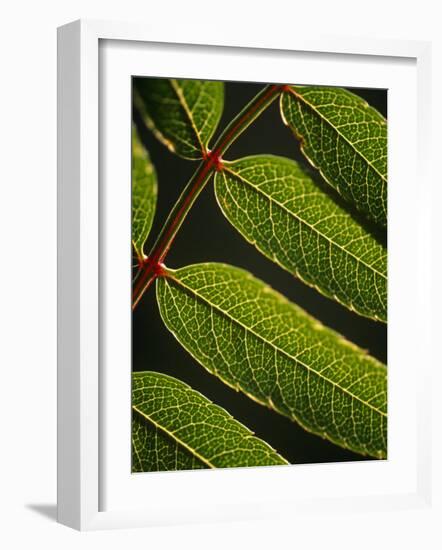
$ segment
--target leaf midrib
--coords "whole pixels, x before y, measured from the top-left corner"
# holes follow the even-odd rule
[[[366,158],[364,154],[360,151],[350,142],[346,136],[342,134],[338,128],[334,126],[330,121],[319,112],[317,108],[306,99],[302,94],[298,93],[291,87],[289,87],[286,93],[290,94],[301,101],[306,105],[323,121],[343,139],[354,151],[357,155],[367,163],[374,172],[376,172],[385,185],[387,182],[387,177],[380,173],[378,169]]]
[[[218,306],[210,301],[195,290],[188,286],[179,279],[174,276],[174,272],[169,270],[165,279],[169,279],[173,281],[205,303],[226,317],[231,321],[250,333],[265,344],[273,348],[276,352],[280,353],[301,366],[311,373],[317,376],[350,397],[352,399],[371,409],[382,416],[386,417],[387,414],[370,404],[364,401],[354,394],[315,370],[286,351],[278,347],[274,344],[264,339],[262,336],[233,317],[226,311],[223,310]]]
[[[387,281],[387,277],[372,266],[368,264],[340,245],[327,236],[298,215],[289,210],[287,207],[267,194],[259,188],[255,186],[248,180],[243,177],[239,174],[233,171],[224,164],[224,170],[230,173],[230,174],[246,184],[247,184],[257,192],[279,207],[317,234],[317,235],[353,258],[358,262]],[[226,185],[227,189],[228,185]]]
[[[203,156],[205,153],[205,147],[201,140],[199,133],[197,128],[191,111],[188,105],[183,92],[176,79],[171,79],[171,86],[184,110],[194,131],[195,135],[200,147],[200,151]]]
[[[178,444],[185,448],[187,450],[195,457],[210,468],[216,468],[211,462],[200,455],[196,450],[191,447],[178,437],[172,432],[162,425],[156,421],[148,414],[140,410],[137,406],[133,405],[132,407],[139,415],[152,424],[163,433],[165,434]]]

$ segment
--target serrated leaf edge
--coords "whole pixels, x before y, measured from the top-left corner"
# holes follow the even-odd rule
[[[179,381],[180,383],[184,385],[191,391],[200,396],[212,406],[218,409],[230,419],[238,424],[248,432],[244,439],[257,439],[268,448],[268,450],[275,454],[288,465],[289,463],[286,459],[275,450],[271,445],[261,438],[258,438],[254,432],[249,428],[230,414],[227,410],[213,402],[200,392],[196,390],[184,382],[168,375],[157,373],[164,377]],[[188,451],[192,455],[212,469],[217,469],[218,467],[214,465],[208,460],[200,455],[197,451],[185,443],[172,432],[151,418],[151,416],[141,411],[134,405],[132,405],[132,409],[139,415]],[[141,375],[148,371],[143,371],[138,373],[133,373],[133,376]],[[222,455],[217,454],[217,458]]]
[[[326,175],[323,171],[323,169],[318,166],[314,162],[305,151],[305,142],[304,138],[287,120],[284,114],[282,103],[284,99],[284,94],[293,95],[314,111],[319,117],[327,123],[329,127],[336,131],[345,142],[350,145],[353,150],[377,173],[384,183],[384,188],[387,184],[387,179],[379,173],[379,171],[358,151],[354,147],[337,129],[333,126],[309,103],[301,96],[295,93],[293,87],[289,87],[288,91],[281,93],[280,102],[280,113],[284,124],[291,130],[295,137],[299,142],[301,151],[304,157],[313,168],[317,170],[325,181],[333,188],[337,188],[340,194],[343,194],[339,184],[335,186],[335,185]],[[363,210],[354,203],[354,201],[349,198],[347,199],[360,211],[366,214]],[[364,101],[367,107],[371,108],[368,103]],[[378,114],[385,120],[380,113]]]
[[[184,95],[182,89],[179,85],[177,79],[170,79],[170,83],[173,90],[183,108],[183,109],[187,116],[199,144],[202,157],[206,154],[206,148],[202,142],[193,117]]]
[[[263,156],[270,158],[282,159],[291,162],[295,161],[274,155],[253,155],[233,161],[224,161],[223,166],[223,170],[215,175],[215,197],[221,211],[227,220],[229,221],[220,202],[216,189],[216,179],[224,171],[229,172],[232,176],[249,185],[257,192],[286,211],[289,214],[295,218],[300,222],[314,231],[323,238],[353,258],[358,262],[377,273],[378,275],[387,280],[386,276],[371,266],[367,264],[353,254],[318,231],[304,220],[292,212],[287,210],[285,206],[270,197],[252,184],[228,167],[234,163],[255,158],[262,158]],[[334,299],[337,302],[360,315],[381,322],[386,322],[386,319],[375,314],[370,316],[354,305],[353,301],[345,302],[334,294],[328,292],[321,288],[316,284],[307,280],[301,275],[296,268],[293,272],[286,268],[273,256],[262,251],[254,240],[247,237],[240,232],[243,237],[266,257],[283,269],[300,279],[303,283],[313,288],[326,297]]]
[[[243,388],[240,383],[233,384],[217,373],[210,371],[193,352],[186,348],[184,348],[190,356],[208,372],[223,382],[224,384],[237,392],[241,391],[245,395],[253,401],[274,411],[286,417],[286,413],[278,409],[271,399],[264,401],[258,398]],[[348,445],[345,439],[339,439],[334,437],[329,434],[326,435],[323,431],[314,429],[302,421],[297,414],[291,412],[291,419],[308,432],[318,436],[339,446],[355,452],[353,447]],[[343,336],[329,328],[327,328],[337,336],[341,343],[359,351],[366,356],[371,357],[368,352],[347,339]],[[299,306],[294,304],[304,315],[313,320],[317,329],[325,328],[321,322],[312,317]],[[163,322],[179,344],[184,347],[181,343],[176,332],[168,327],[161,310],[161,306],[159,308],[160,315]],[[283,303],[288,303],[293,304],[287,298],[269,286],[272,290]],[[163,278],[178,281],[172,276],[176,270],[168,269],[166,271],[167,275]],[[157,279],[156,286],[156,292],[157,302],[159,306],[159,288],[160,279]],[[247,271],[239,268],[235,268],[242,272],[251,279],[256,279],[253,275]],[[387,418],[387,414],[369,405],[375,412]],[[359,450],[358,453],[364,456],[374,456],[364,450]],[[188,268],[207,265],[207,263],[199,263],[186,266]],[[379,450],[378,458],[382,459],[386,458],[387,454]],[[224,263],[216,263],[220,266],[232,267],[231,265]],[[386,368],[381,362],[378,366]],[[197,294],[191,288],[190,293]],[[358,400],[366,406],[365,402]],[[285,354],[292,358],[289,354]]]
[[[217,468],[212,464],[179,438],[173,433],[168,430],[163,426],[157,422],[152,419],[151,416],[146,414],[141,411],[134,405],[132,407],[135,412],[145,420],[157,428],[161,432],[165,434],[179,445],[183,447],[199,460],[205,464],[210,468]]]
[[[139,261],[143,261],[146,257],[144,253],[144,246],[149,236],[153,223],[155,217],[157,202],[158,191],[158,187],[157,174],[155,168],[152,163],[149,154],[148,158],[150,163],[151,168],[150,173],[154,172],[155,180],[153,186],[155,197],[154,205],[153,207],[154,211],[147,234],[147,236],[144,241],[138,246],[137,242],[132,238],[132,243],[137,256]],[[133,219],[137,211],[136,209],[135,213],[132,211],[132,219]],[[143,229],[145,230],[146,226],[146,220],[145,218]],[[148,193],[147,188],[144,193],[146,194]],[[145,153],[144,148],[143,151]]]

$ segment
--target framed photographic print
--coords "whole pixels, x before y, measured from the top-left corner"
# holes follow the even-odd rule
[[[425,174],[418,140],[427,140],[428,105],[424,84],[428,76],[428,44],[422,43],[295,38],[291,43],[189,43],[188,38],[160,36],[142,26],[96,22],[75,22],[59,29],[59,521],[79,529],[159,525],[169,523],[281,516],[338,506],[341,510],[425,506],[430,492],[429,435],[422,420],[428,412],[426,377],[416,379],[416,365],[429,369],[419,334],[424,334],[430,289],[423,284],[429,268],[421,243],[425,236],[425,186],[415,186],[416,172]],[[407,292],[406,316],[401,297]]]

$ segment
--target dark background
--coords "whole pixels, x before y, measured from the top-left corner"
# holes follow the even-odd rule
[[[387,361],[387,326],[359,316],[307,286],[263,256],[242,237],[223,216],[215,200],[212,182],[208,183],[183,224],[168,255],[166,263],[169,268],[177,268],[194,263],[212,261],[224,262],[246,269],[302,307],[325,324],[335,329],[382,361]],[[133,314],[133,371],[153,370],[169,374],[185,382],[225,409],[271,445],[291,463],[309,463],[367,459],[306,432],[292,421],[254,402],[244,395],[227,387],[191,358],[162,323],[156,302],[154,288],[150,287]],[[146,252],[150,249],[170,210],[197,166],[197,161],[184,160],[170,152],[147,130],[135,111],[134,118],[141,139],[150,153],[157,172],[159,189],[157,210],[150,236],[145,248]],[[248,155],[264,153],[281,155],[306,164],[299,150],[299,146],[292,133],[282,122],[279,110],[279,103],[277,99],[239,138],[226,153],[225,158],[231,160]],[[225,105],[223,115],[213,139],[212,144],[226,125],[261,88],[263,84],[227,82],[225,88]],[[351,89],[383,114],[387,116],[387,90]]]

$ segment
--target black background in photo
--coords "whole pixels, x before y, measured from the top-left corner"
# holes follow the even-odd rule
[[[212,261],[228,263],[246,269],[264,281],[328,326],[336,330],[383,362],[387,360],[387,325],[361,317],[309,287],[266,258],[245,240],[224,217],[216,202],[212,179],[197,200],[180,230],[165,262],[168,267],[177,268],[195,263]],[[292,421],[254,402],[244,395],[229,388],[199,365],[181,346],[163,324],[159,314],[155,296],[155,285],[151,286],[133,313],[133,371],[151,370],[169,374],[187,383],[218,405],[222,406],[238,420],[271,445],[291,463],[334,462],[352,460],[363,460],[367,458],[341,448],[305,431]],[[152,229],[145,250],[147,254],[170,210],[199,162],[181,159],[159,142],[134,113],[134,118],[140,137],[150,154],[158,176],[158,204]],[[239,138],[226,153],[225,158],[231,160],[254,154],[272,154],[284,156],[307,164],[291,131],[283,124],[279,111],[279,101],[276,100]],[[225,88],[225,103],[223,115],[213,139],[212,144],[225,126],[248,102],[262,88],[261,84],[227,82]],[[385,116],[387,115],[387,90],[351,89]]]

